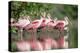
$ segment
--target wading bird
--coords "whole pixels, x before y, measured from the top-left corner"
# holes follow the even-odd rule
[[[18,32],[18,36],[20,36],[20,40],[16,43],[16,45],[18,49],[18,50],[23,51],[28,51],[32,48],[30,48],[30,43],[29,42],[25,42],[23,39],[23,28],[29,24],[30,24],[29,17],[29,16],[25,17],[21,17],[18,21],[19,22],[11,24],[11,26],[14,26],[18,28],[19,29],[21,30],[19,31]]]

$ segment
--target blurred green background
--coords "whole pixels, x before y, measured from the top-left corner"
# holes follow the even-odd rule
[[[11,3],[11,7],[10,5],[11,11],[10,9],[11,14],[11,18],[15,18],[16,20],[21,16],[29,15],[31,18],[33,20],[37,18],[40,18],[41,12],[43,12],[50,13],[52,17],[52,18],[57,17],[58,19],[62,19],[66,16],[68,16],[70,20],[72,23],[72,25],[69,25],[70,29],[69,31],[69,35],[70,43],[68,44],[70,44],[69,48],[77,48],[78,46],[78,6],[76,5],[62,4],[55,4],[45,3],[41,3],[27,2],[13,1],[9,2]],[[13,36],[11,37],[17,39],[16,35],[17,35],[15,31],[14,30],[16,29],[10,29],[13,31],[10,33],[14,33],[10,36]],[[12,42],[11,47],[12,45],[12,51],[15,51],[16,46],[15,48],[15,42]],[[13,41],[13,40],[14,39],[10,40]],[[14,36],[16,37],[13,37]]]

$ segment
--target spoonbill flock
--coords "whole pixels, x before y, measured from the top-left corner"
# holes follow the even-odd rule
[[[18,30],[21,32],[17,34],[19,35],[18,36],[22,37],[20,39],[20,41],[16,42],[17,49],[20,51],[29,51],[34,50],[35,51],[40,50],[38,51],[45,50],[49,50],[53,48],[55,49],[60,48],[65,48],[64,43],[65,45],[65,40],[64,36],[59,36],[61,37],[56,40],[54,38],[48,37],[43,37],[38,39],[36,38],[37,34],[37,30],[42,29],[42,31],[45,31],[44,27],[45,28],[47,26],[60,31],[60,32],[65,30],[65,27],[69,24],[68,21],[68,17],[64,17],[64,20],[58,20],[57,18],[53,19],[52,20],[50,14],[47,14],[47,18],[45,13],[43,13],[43,15],[39,18],[41,19],[37,19],[33,21],[32,21],[30,16],[24,16],[20,18],[19,18],[17,22],[15,22],[15,19],[11,18],[11,22],[10,20],[11,24],[11,27],[15,27],[19,29]],[[32,33],[31,38],[32,39],[28,40],[25,41],[23,37],[23,29],[27,31],[31,31],[29,30],[33,31],[30,33]],[[54,37],[54,34],[53,35]]]

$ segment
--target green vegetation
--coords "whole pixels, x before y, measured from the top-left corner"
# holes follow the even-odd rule
[[[62,17],[67,16],[72,19],[77,19],[77,14],[78,16],[77,11],[77,5],[69,5],[63,4],[65,5],[61,4],[56,4],[42,3],[34,3],[30,2],[32,3],[28,2],[21,2],[13,1],[15,2],[11,2],[11,16],[12,18],[16,18],[16,19],[20,17],[20,16],[29,15],[33,18],[37,18],[40,17],[42,11],[43,12],[49,13],[53,16],[52,17],[64,18]]]

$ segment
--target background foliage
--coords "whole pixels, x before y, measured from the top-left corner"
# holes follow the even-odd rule
[[[52,4],[46,3],[48,4],[44,3],[34,3],[30,2],[32,3],[28,2],[27,3],[25,2],[21,2],[17,1],[19,2],[13,1],[15,2],[11,2],[11,17],[14,18],[19,18],[20,16],[29,15],[33,18],[41,17],[40,16],[41,12],[46,12],[51,14],[53,18],[54,17],[63,18],[65,16],[67,16],[71,18],[72,19],[77,19],[77,5],[69,5],[63,4],[65,5],[61,4]]]

